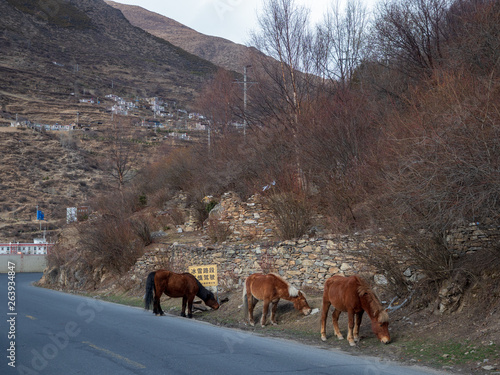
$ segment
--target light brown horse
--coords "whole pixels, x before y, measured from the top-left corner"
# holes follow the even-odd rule
[[[311,312],[310,308],[303,293],[291,285],[278,275],[273,273],[267,274],[256,273],[249,276],[245,282],[243,292],[243,306],[245,313],[245,318],[248,317],[250,325],[254,326],[253,310],[259,299],[264,301],[261,323],[261,327],[265,327],[266,319],[268,312],[269,304],[273,303],[271,315],[271,321],[273,325],[277,325],[276,318],[276,312],[278,303],[281,298],[291,301],[296,309],[307,315]]]
[[[184,273],[180,274],[164,270],[157,270],[149,274],[147,278],[145,294],[145,307],[148,311],[153,303],[153,313],[157,315],[164,315],[160,305],[160,299],[163,293],[172,298],[178,298],[182,297],[182,305],[181,316],[186,317],[186,304],[188,308],[188,317],[192,319],[192,308],[194,297],[197,296],[201,298],[205,304],[215,310],[220,307],[212,292],[208,291],[191,273]]]
[[[344,338],[340,332],[338,322],[339,315],[343,312],[348,312],[348,333],[347,340],[351,346],[355,346],[359,339],[359,329],[361,322],[363,313],[366,311],[371,320],[371,325],[373,331],[381,342],[386,344],[390,342],[390,336],[388,328],[389,318],[387,311],[382,306],[379,300],[366,281],[357,276],[344,277],[342,276],[332,276],[325,282],[324,287],[322,311],[321,324],[321,339],[326,342],[326,321],[329,308],[332,304],[334,308],[332,316],[333,325],[335,334],[339,340]]]

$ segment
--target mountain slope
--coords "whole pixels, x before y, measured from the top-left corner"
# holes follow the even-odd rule
[[[98,0],[0,0],[0,191],[0,241],[29,241],[42,235],[34,214],[37,206],[44,212],[46,220],[43,224],[52,240],[65,222],[66,208],[82,205],[90,198],[115,187],[106,163],[110,156],[110,144],[106,130],[118,124],[129,141],[129,147],[137,164],[153,154],[153,147],[144,140],[149,134],[130,126],[136,117],[115,116],[112,123],[103,96],[112,93],[126,98],[159,96],[175,102],[183,109],[195,99],[200,86],[217,70],[213,64],[187,52],[130,24],[121,12]],[[93,127],[73,132],[36,132],[23,128],[2,127],[17,118],[48,124],[78,122]],[[90,96],[101,99],[101,104],[80,103],[79,99]]]
[[[121,12],[111,7],[101,0],[54,0],[49,3],[32,0],[0,0],[0,49],[2,53],[0,57],[0,101],[4,114],[21,113],[30,116],[30,100],[54,101],[71,103],[70,96],[88,93],[94,95],[104,95],[112,92],[123,95],[160,96],[190,103],[201,82],[216,69],[214,65],[130,24]],[[51,113],[57,109],[51,108]]]
[[[142,7],[122,4],[106,0],[106,3],[121,11],[126,18],[134,25],[187,51],[202,58],[212,62],[216,65],[241,73],[244,66],[248,64],[250,53],[257,53],[256,49],[232,42],[226,39],[202,34],[174,20],[156,13],[148,11]]]

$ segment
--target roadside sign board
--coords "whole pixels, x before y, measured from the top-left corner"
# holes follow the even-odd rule
[[[217,265],[212,264],[210,265],[201,265],[189,266],[188,272],[195,276],[200,282],[204,286],[218,286],[217,269]]]

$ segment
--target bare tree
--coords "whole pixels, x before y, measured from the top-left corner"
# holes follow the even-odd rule
[[[333,82],[338,82],[345,88],[351,81],[355,71],[363,59],[367,49],[366,36],[368,21],[368,16],[365,7],[360,0],[348,0],[344,10],[341,10],[338,0],[336,0],[330,8],[324,19],[323,23],[318,25],[316,34],[315,47],[316,70],[318,75]]]
[[[492,71],[498,70],[500,63],[500,3],[495,0],[458,0],[453,3],[449,10],[447,19],[448,31],[452,39],[450,44],[447,49],[449,59],[452,60],[452,66],[457,66],[465,67],[483,75],[490,75]]]
[[[387,0],[379,5],[374,27],[374,42],[381,62],[386,62],[395,68],[414,78],[422,77],[423,74],[429,76],[433,69],[438,67],[443,57],[443,44],[448,38],[446,29],[447,13],[450,6],[451,0]]]
[[[262,52],[278,61],[278,64],[272,64],[269,59],[261,58],[261,66],[267,75],[276,86],[280,96],[287,105],[291,120],[292,128],[297,125],[303,99],[305,94],[301,80],[305,78],[302,73],[306,73],[310,68],[310,55],[311,35],[309,29],[309,10],[301,6],[297,6],[293,0],[269,0],[264,5],[262,13],[258,19],[260,30],[253,33],[251,42]]]
[[[114,126],[109,135],[109,147],[110,145],[109,156],[105,162],[109,171],[111,178],[117,183],[118,189],[123,196],[123,191],[124,185],[134,177],[135,173],[134,164],[135,160],[135,156],[131,142],[126,139],[123,129],[119,123],[118,126]]]
[[[237,99],[237,92],[238,87],[234,84],[234,76],[229,72],[221,68],[213,78],[203,89],[199,98],[196,103],[196,107],[205,115],[209,118],[212,131],[222,134],[226,132],[228,126],[234,119],[234,111]]]
[[[252,34],[252,43],[265,54],[274,58],[278,63],[273,62],[266,58],[260,58],[258,70],[264,71],[265,76],[259,79],[259,88],[260,102],[267,115],[275,119],[277,124],[285,132],[284,136],[290,135],[294,149],[297,177],[300,181],[299,186],[304,183],[300,162],[297,141],[297,135],[302,107],[309,92],[309,77],[308,73],[311,68],[311,52],[312,38],[309,28],[309,10],[305,7],[296,5],[294,0],[269,0],[264,5],[263,11],[258,19],[260,30]]]

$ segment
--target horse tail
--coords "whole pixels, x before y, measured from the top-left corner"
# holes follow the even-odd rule
[[[248,318],[248,302],[247,293],[246,280],[245,280],[243,288],[242,298],[244,313],[245,320],[246,319]]]
[[[150,272],[147,278],[145,292],[145,308],[146,310],[150,310],[152,304],[155,291],[155,276],[156,272]]]

